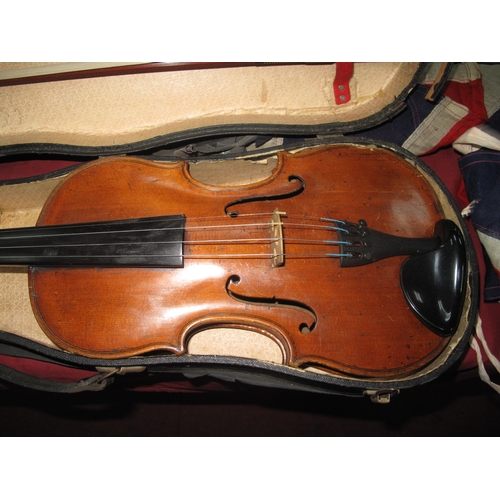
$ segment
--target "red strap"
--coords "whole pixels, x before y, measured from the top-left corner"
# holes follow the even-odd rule
[[[339,105],[348,103],[351,99],[351,96],[349,86],[350,80],[353,75],[354,63],[342,63],[336,62],[336,72],[335,79],[333,85],[335,100],[336,104]]]

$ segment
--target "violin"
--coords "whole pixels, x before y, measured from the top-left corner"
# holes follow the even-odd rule
[[[342,144],[291,152],[278,152],[278,163],[269,177],[247,185],[230,186],[210,185],[194,178],[186,161],[168,164],[130,157],[108,157],[85,164],[63,179],[47,200],[35,227],[0,230],[0,265],[29,265],[29,289],[33,312],[46,335],[62,349],[88,357],[115,359],[162,351],[178,355],[186,354],[189,338],[202,331],[219,327],[248,330],[267,337],[278,345],[285,365],[298,368],[313,367],[330,373],[379,378],[410,375],[434,360],[446,349],[453,335],[462,327],[468,263],[464,238],[435,181],[425,172],[389,149]]]

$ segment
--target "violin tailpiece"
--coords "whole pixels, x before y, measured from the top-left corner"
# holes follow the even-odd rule
[[[343,229],[342,237],[346,242],[346,256],[341,257],[341,267],[355,267],[370,264],[383,259],[395,256],[409,255],[401,267],[400,278],[401,287],[406,300],[412,311],[423,324],[436,334],[444,337],[452,335],[458,328],[465,295],[466,253],[463,235],[453,221],[443,218],[435,224],[434,236],[429,238],[407,238],[391,235],[368,228],[366,221],[360,220],[358,224],[347,222],[337,222],[339,228]]]

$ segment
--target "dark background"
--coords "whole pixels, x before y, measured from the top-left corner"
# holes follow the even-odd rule
[[[375,404],[366,397],[357,398],[253,387],[241,384],[219,383],[204,379],[194,382],[193,389],[206,392],[139,392],[132,390],[133,375],[120,377],[114,384],[101,392],[73,394],[68,395],[39,392],[5,385],[0,390],[0,435],[5,436],[499,436],[500,395],[478,378],[477,372],[446,374],[441,378],[423,386],[404,390],[387,404]]]

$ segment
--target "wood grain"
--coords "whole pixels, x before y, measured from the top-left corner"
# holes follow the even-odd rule
[[[444,216],[436,194],[415,168],[389,150],[339,145],[295,153],[280,153],[279,162],[271,177],[250,185],[225,187],[203,184],[193,179],[185,162],[167,166],[129,157],[98,160],[73,173],[52,195],[39,218],[43,225],[175,214],[186,214],[185,261],[183,269],[32,269],[30,273],[31,302],[41,327],[52,340],[64,349],[92,357],[118,358],[162,350],[184,355],[190,335],[212,327],[244,328],[267,336],[279,345],[287,365],[296,367],[317,366],[336,373],[378,378],[409,375],[434,359],[449,343],[424,327],[409,310],[399,286],[399,269],[405,257],[396,257],[358,268],[340,268],[338,258],[311,258],[318,252],[332,251],[323,244],[296,243],[301,240],[336,238],[332,231],[304,226],[311,216],[352,220],[365,219],[371,228],[400,236],[431,237],[435,222]],[[238,242],[270,235],[267,227],[242,224],[267,222],[275,207],[284,212],[285,265],[272,268],[271,259],[248,256],[269,253],[268,242]],[[230,218],[224,211],[228,204],[247,199],[231,207],[240,214]],[[300,177],[305,187],[301,193],[287,197],[301,185]],[[199,240],[224,240],[211,246]],[[310,334],[303,326],[312,326]],[[238,258],[222,258],[230,254]]]

